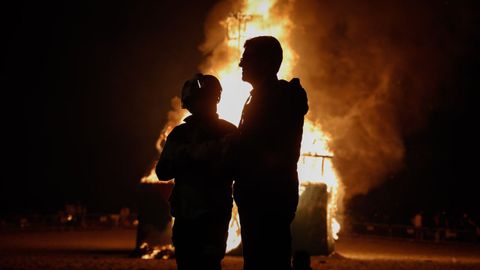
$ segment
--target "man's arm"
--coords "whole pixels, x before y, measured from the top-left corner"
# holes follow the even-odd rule
[[[156,165],[156,169],[155,169],[157,176],[159,180],[170,180],[174,178],[175,178],[175,168],[174,164],[175,160],[174,160],[176,145],[175,147],[175,142],[171,142],[167,140],[159,159]]]

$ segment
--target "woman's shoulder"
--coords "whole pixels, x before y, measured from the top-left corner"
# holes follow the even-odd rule
[[[237,131],[237,126],[236,126],[230,122],[226,120],[218,118],[218,126],[223,130],[227,131],[228,133],[232,133]]]

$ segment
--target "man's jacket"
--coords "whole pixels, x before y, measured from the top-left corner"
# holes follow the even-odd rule
[[[254,207],[261,202],[262,207],[295,207],[298,199],[298,184],[297,163],[299,158],[303,129],[304,117],[308,110],[307,96],[298,79],[294,79],[289,82],[282,80],[266,83],[259,89],[252,89],[251,97],[244,107],[239,127],[240,139],[238,146],[238,164],[237,175],[234,189],[237,204],[250,205]]]

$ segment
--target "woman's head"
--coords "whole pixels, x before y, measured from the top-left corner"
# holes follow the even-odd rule
[[[222,89],[221,85],[219,81],[215,76],[211,75],[204,75],[200,73],[195,75],[192,79],[187,80],[184,84],[181,93],[182,107],[188,110],[193,114],[206,114],[216,112],[216,106],[220,99]]]

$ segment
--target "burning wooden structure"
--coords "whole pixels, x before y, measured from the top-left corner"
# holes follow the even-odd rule
[[[328,213],[329,193],[327,189],[327,185],[323,183],[304,184],[304,190],[301,197],[300,197],[295,218],[292,224],[292,247],[294,251],[302,250],[307,252],[312,255],[329,255],[334,252],[335,245],[335,241],[332,234],[332,228],[330,224],[333,222]]]
[[[304,153],[300,159],[298,168],[303,169],[307,166],[311,170],[309,175],[301,174],[300,196],[295,219],[292,224],[292,242],[294,251],[302,250],[314,255],[329,255],[334,252],[335,242],[337,232],[336,221],[334,218],[336,208],[335,197],[336,190],[331,186],[327,185],[327,181],[328,173],[326,173],[326,164],[330,162],[333,156],[329,155],[324,155]]]
[[[171,227],[173,220],[170,214],[170,207],[168,201],[173,185],[172,181],[164,183],[145,177],[138,186],[137,191],[138,221],[135,249],[133,253],[133,257],[141,257],[146,259],[153,258],[168,258],[173,256],[173,248],[171,240]]]

